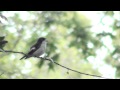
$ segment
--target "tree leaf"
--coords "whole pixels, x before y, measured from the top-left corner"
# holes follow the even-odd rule
[[[0,41],[4,40],[5,36],[1,36],[3,37],[0,37]]]

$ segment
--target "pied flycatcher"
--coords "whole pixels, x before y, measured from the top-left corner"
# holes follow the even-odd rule
[[[31,47],[29,52],[20,59],[20,60],[24,58],[25,59],[32,57],[38,57],[44,54],[46,49],[47,42],[46,38],[42,37],[40,37],[36,43],[37,44],[35,44]]]

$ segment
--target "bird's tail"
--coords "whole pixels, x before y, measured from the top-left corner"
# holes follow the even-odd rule
[[[20,60],[29,58],[31,56],[27,55],[24,55]]]
[[[23,60],[21,59],[26,58],[26,56],[24,56],[19,60]]]

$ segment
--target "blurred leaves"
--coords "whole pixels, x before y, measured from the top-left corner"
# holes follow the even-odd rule
[[[0,37],[0,41],[4,40],[5,36],[1,36],[3,37]]]
[[[99,37],[110,36],[111,38],[115,38],[115,36],[111,33],[109,33],[103,32],[96,35]]]
[[[103,33],[98,34],[98,36],[103,36],[101,38],[105,36],[110,36],[112,41],[111,47],[112,45],[113,49],[114,50],[109,50],[109,51],[105,59],[106,63],[107,63],[115,68],[116,68],[116,77],[120,77],[120,18],[119,20],[120,12],[118,11],[106,11],[106,14],[104,13],[106,17],[108,16],[112,18],[113,19],[113,23],[110,27],[112,28],[112,32],[106,33],[105,32]]]
[[[114,12],[112,11],[104,11],[104,13],[107,17],[107,15],[112,17],[114,14]]]
[[[8,45],[7,43],[6,50],[10,50],[9,49],[26,53],[28,52],[30,48],[36,41],[39,37],[45,37],[48,39],[47,52],[46,50],[47,55],[57,62],[59,62],[63,65],[67,66],[71,68],[75,68],[77,70],[86,71],[86,70],[92,73],[97,74],[99,74],[98,73],[97,69],[93,69],[92,65],[87,61],[87,57],[92,56],[96,57],[96,51],[101,48],[102,44],[99,39],[101,38],[96,36],[95,38],[93,31],[92,33],[90,29],[86,27],[91,26],[91,21],[83,15],[80,13],[73,11],[72,12],[68,11],[37,11],[11,12],[7,11],[5,12],[1,12],[1,15],[5,15],[7,14],[10,16],[8,17],[10,22],[8,26],[2,26],[0,27],[1,33],[3,35],[7,35],[6,39],[10,42],[9,43]],[[12,71],[12,73],[6,75],[10,77],[9,78],[57,78],[69,78],[69,76],[73,76],[77,78],[81,78],[82,76],[75,73],[70,72],[68,77],[68,75],[63,74],[67,72],[63,68],[59,68],[55,66],[55,65],[51,63],[47,63],[47,66],[46,63],[42,60],[38,60],[40,61],[36,62],[36,58],[30,58],[26,60],[20,61],[19,62],[19,58],[23,55],[14,54],[10,54],[4,55],[0,54],[1,59],[1,63],[0,68],[5,68],[1,70],[0,69],[1,73],[3,71]],[[8,42],[5,42],[4,37],[0,38],[0,39],[4,41],[2,44]],[[50,71],[48,74],[47,70],[54,70],[54,72]],[[1,17],[5,19],[3,16]],[[38,66],[38,68],[35,67]]]
[[[40,60],[37,64],[37,65],[40,69],[43,65],[45,61],[40,59]]]
[[[2,12],[0,12],[0,17],[5,20],[8,21],[8,20],[3,14],[2,16]],[[2,21],[0,20],[1,25],[2,23]]]

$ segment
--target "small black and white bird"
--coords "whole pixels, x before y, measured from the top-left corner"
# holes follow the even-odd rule
[[[31,47],[29,52],[24,56],[20,59],[20,60],[24,58],[25,59],[32,57],[38,57],[44,54],[46,50],[47,41],[46,38],[42,37],[40,37],[36,43],[37,44],[35,44]]]

